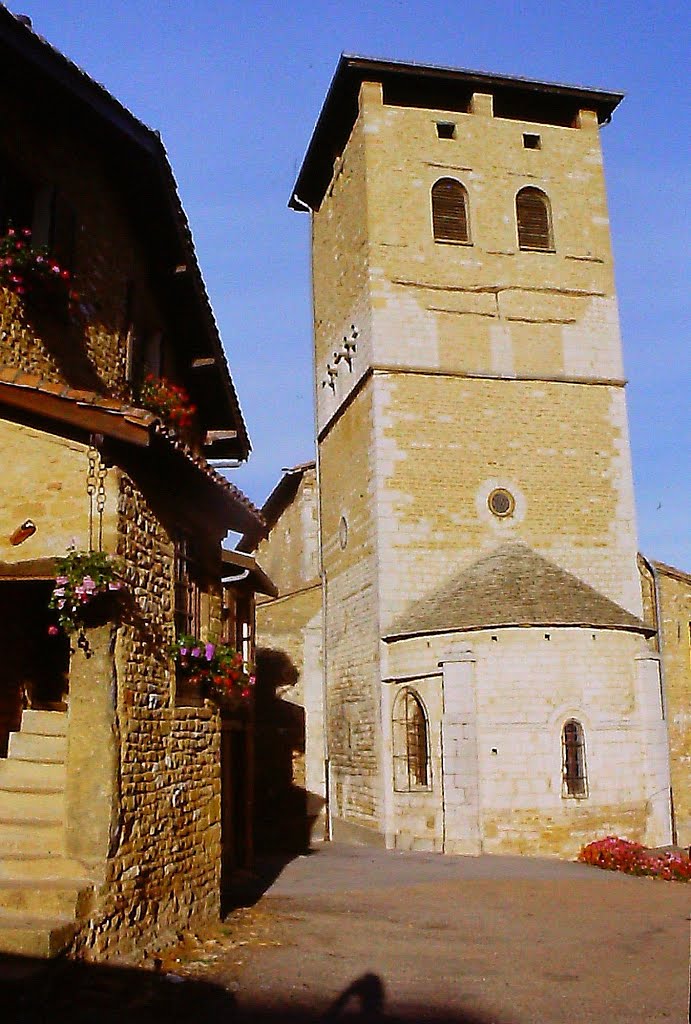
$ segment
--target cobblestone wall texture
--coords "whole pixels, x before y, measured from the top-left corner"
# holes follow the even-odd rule
[[[104,883],[74,948],[92,958],[126,957],[160,945],[188,927],[219,917],[221,845],[220,820],[220,716],[212,707],[177,707],[175,701],[175,681],[167,648],[173,637],[173,542],[138,488],[123,473],[120,497],[120,554],[125,564],[125,579],[134,603],[118,632],[115,655],[117,682],[116,726],[120,745],[118,817]]]

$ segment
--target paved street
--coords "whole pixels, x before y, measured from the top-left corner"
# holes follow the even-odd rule
[[[329,1013],[336,1019],[342,1011],[364,1007],[372,1019],[433,1020],[505,1024],[686,1024],[688,1017],[690,886],[622,875],[553,860],[512,857],[453,858],[427,854],[405,854],[332,844],[289,864],[264,897],[263,906],[272,912],[282,945],[263,948],[250,958],[240,978],[238,1006]],[[351,988],[347,1003],[341,996]]]
[[[630,877],[559,861],[510,857],[455,858],[331,844],[288,863],[253,909],[235,911],[208,941],[165,954],[160,970],[107,967],[68,963],[15,963],[0,965],[0,1019],[8,1024],[122,1024],[215,1024],[252,1021],[273,1024],[339,1020],[391,1022],[428,1021],[475,1024],[688,1024],[690,886]]]

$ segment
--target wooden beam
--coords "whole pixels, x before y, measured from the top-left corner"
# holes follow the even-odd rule
[[[234,430],[210,430],[206,432],[205,442],[205,446],[210,446],[217,442],[236,439],[238,435],[238,432]]]
[[[0,403],[32,414],[37,417],[60,422],[78,428],[88,435],[96,433],[143,447],[148,447],[150,439],[149,427],[145,424],[138,422],[116,411],[109,412],[87,402],[83,404],[71,398],[62,398],[33,388],[21,387],[0,383]]]
[[[203,358],[197,358],[192,361],[191,366],[192,369],[201,369],[214,368],[218,366],[216,359],[213,357],[207,357]]]

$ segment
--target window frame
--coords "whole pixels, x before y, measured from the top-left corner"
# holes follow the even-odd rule
[[[430,792],[432,788],[432,772],[429,736],[429,722],[426,708],[419,694],[410,687],[406,687],[396,697],[392,710],[393,789],[398,793]]]
[[[435,180],[430,189],[430,206],[432,233],[435,244],[461,245],[472,246],[473,244],[471,231],[469,197],[467,187],[458,179],[447,175]],[[458,194],[456,198],[456,203],[460,198],[463,212],[463,225],[465,238],[451,237],[440,233],[442,229],[440,222],[442,214],[439,208],[440,197],[435,196],[435,190],[447,183],[458,187]],[[447,222],[452,222],[450,215],[446,214],[444,218]],[[444,197],[448,204],[454,200]]]
[[[563,722],[561,733],[561,767],[562,797],[566,799],[587,799],[589,794],[585,732],[582,723],[572,717]]]
[[[556,249],[554,238],[553,221],[551,203],[549,197],[545,191],[532,185],[527,185],[518,190],[515,196],[514,203],[518,247],[520,251],[555,253]],[[546,244],[536,244],[525,240],[526,225],[524,217],[522,229],[522,220],[519,210],[519,204],[522,197],[529,196],[540,199],[545,217],[545,233],[544,237]]]

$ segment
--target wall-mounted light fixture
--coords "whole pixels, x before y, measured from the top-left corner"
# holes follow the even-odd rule
[[[35,534],[37,528],[35,524],[31,519],[27,519],[14,531],[10,538],[10,543],[14,546],[18,546],[34,534]]]

